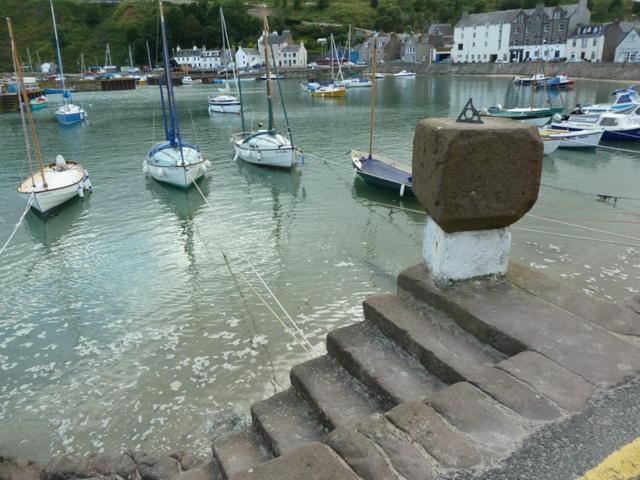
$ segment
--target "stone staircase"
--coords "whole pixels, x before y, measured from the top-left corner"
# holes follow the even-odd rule
[[[340,479],[344,478],[422,480],[436,477],[453,470],[482,466],[508,456],[535,428],[581,410],[596,388],[613,386],[638,373],[640,366],[640,349],[600,327],[602,318],[587,318],[589,313],[602,314],[598,308],[573,313],[558,303],[547,295],[539,296],[507,280],[497,283],[470,282],[443,290],[433,283],[421,265],[404,270],[398,278],[399,294],[369,297],[363,304],[365,321],[333,331],[327,337],[327,354],[294,367],[290,372],[291,388],[251,406],[252,426],[215,441],[212,448],[221,479],[278,478]],[[533,276],[519,268],[517,282],[530,286]],[[626,312],[615,310],[624,319]]]

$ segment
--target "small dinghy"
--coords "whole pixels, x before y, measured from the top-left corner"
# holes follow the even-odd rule
[[[143,164],[143,172],[158,181],[170,184],[178,187],[187,188],[206,173],[210,163],[202,154],[198,146],[183,141],[178,121],[172,82],[167,43],[166,28],[162,5],[162,1],[159,2],[161,28],[163,41],[164,70],[158,80],[160,91],[163,121],[165,131],[166,141],[155,144],[150,150],[146,159]],[[165,84],[166,86],[166,103],[165,100]]]
[[[376,92],[376,82],[373,82],[371,94],[369,137],[369,152],[353,150],[350,153],[355,176],[370,184],[397,191],[400,196],[413,195],[412,184],[412,174],[410,165],[373,152],[373,139],[375,120]],[[376,79],[377,59],[377,48],[378,42],[375,37],[372,59],[372,77]]]
[[[240,113],[242,107],[241,104],[239,90],[240,88],[236,74],[235,65],[231,58],[227,58],[227,53],[231,51],[224,15],[222,7],[220,7],[220,14],[223,46],[222,47],[225,65],[225,77],[228,70],[228,65],[231,65],[233,76],[233,81],[237,96],[232,95],[228,78],[226,80],[224,89],[219,89],[221,93],[215,95],[211,94],[208,101],[210,113],[231,113],[236,114]]]
[[[536,74],[531,76],[517,76],[513,78],[513,83],[520,85],[531,85],[531,84],[546,80],[545,74]]]
[[[32,111],[43,109],[48,107],[48,100],[46,96],[42,95],[35,98],[31,99],[29,103]]]
[[[481,115],[490,117],[503,118],[507,118],[522,121],[530,125],[541,127],[549,122],[554,114],[563,112],[564,107],[520,107],[508,109],[504,109],[500,104],[481,111]]]
[[[32,114],[29,100],[22,80],[23,76],[21,63],[18,56],[11,19],[7,17],[7,23],[11,41],[12,57],[19,87],[18,97],[22,127],[30,171],[30,175],[18,185],[17,192],[23,197],[30,207],[42,213],[46,213],[77,196],[83,197],[85,190],[91,190],[91,184],[87,172],[82,165],[75,162],[66,161],[62,155],[57,155],[56,162],[45,166]],[[32,159],[34,155],[39,170],[32,172]]]

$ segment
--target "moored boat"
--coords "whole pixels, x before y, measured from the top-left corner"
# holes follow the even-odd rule
[[[91,190],[91,184],[86,170],[79,163],[66,161],[62,155],[57,155],[54,163],[45,166],[27,92],[22,83],[22,68],[17,51],[11,19],[7,17],[7,22],[11,43],[12,58],[19,86],[18,99],[22,128],[30,171],[30,175],[17,185],[17,192],[27,203],[30,207],[40,212],[45,213],[77,196],[83,197],[85,190]],[[35,158],[38,170],[32,172],[32,154]]]
[[[512,82],[521,85],[530,85],[537,82],[544,81],[547,77],[543,74],[535,74],[531,76],[517,76],[513,78]]]
[[[229,85],[229,80],[226,78],[225,89],[219,89],[221,93],[216,95],[210,95],[208,102],[209,106],[209,112],[214,113],[240,113],[242,106],[239,97],[239,85],[234,62],[226,58],[227,52],[230,52],[231,48],[229,42],[223,10],[221,5],[220,8],[221,27],[223,46],[222,45],[223,58],[225,58],[225,76],[228,69],[228,65],[232,65],[233,81],[238,97],[231,95],[231,91]]]
[[[48,107],[48,100],[46,96],[42,95],[32,99],[31,98],[29,102],[31,110],[34,111],[46,108]]]
[[[601,114],[581,115],[574,114],[570,115],[568,119],[560,122],[553,122],[550,127],[554,129],[573,131],[594,130],[602,130],[602,140],[607,141],[640,141],[640,124],[630,115],[614,113],[605,113]]]
[[[557,129],[548,127],[540,129],[541,136],[548,138],[562,140],[558,148],[596,148],[599,144],[602,138],[604,131],[603,129],[598,129],[578,130],[572,131]]]
[[[507,118],[521,121],[534,126],[542,126],[548,123],[554,114],[562,113],[565,107],[520,107],[508,109],[504,109],[500,104],[481,111],[481,115],[486,116],[500,118]]]
[[[548,137],[542,137],[543,147],[543,155],[549,155],[556,151],[559,147],[562,142],[562,139],[555,139]]]
[[[587,114],[597,114],[609,112],[616,113],[626,113],[630,111],[634,108],[640,105],[640,97],[635,90],[635,86],[629,86],[631,87],[614,90],[611,95],[615,96],[615,99],[613,103],[596,104],[578,105],[574,113]]]
[[[168,52],[166,28],[162,4],[162,0],[159,1],[160,20],[163,44],[164,69],[158,80],[160,91],[161,106],[166,140],[155,144],[149,151],[143,165],[143,172],[158,181],[173,185],[178,187],[187,188],[204,175],[211,163],[203,156],[199,146],[183,141],[178,120]]]
[[[314,97],[344,97],[346,92],[346,86],[337,85],[333,84],[334,85],[319,85],[316,87],[311,87],[307,90],[310,95]]]
[[[414,72],[405,70],[401,70],[400,72],[394,74],[393,76],[397,78],[406,78],[415,77],[416,75]]]
[[[557,89],[562,88],[568,88],[572,86],[576,81],[565,75],[555,75],[557,76],[547,78],[536,82],[537,86],[542,87],[553,88]]]

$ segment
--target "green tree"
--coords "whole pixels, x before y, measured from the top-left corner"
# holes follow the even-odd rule
[[[320,10],[324,10],[328,8],[330,3],[330,0],[318,0],[317,4],[317,8]]]
[[[293,0],[293,9],[296,10],[302,10],[302,0]]]
[[[370,0],[370,4],[372,8],[377,9],[379,5],[379,0]]]

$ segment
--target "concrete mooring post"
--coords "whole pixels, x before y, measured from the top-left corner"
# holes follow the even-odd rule
[[[433,118],[420,121],[416,128],[413,145],[413,190],[428,214],[423,251],[424,263],[437,283],[446,284],[450,282],[506,273],[511,242],[511,234],[508,228],[532,208],[537,199],[542,168],[543,148],[539,135],[534,127],[505,119],[484,118],[483,123],[458,121],[447,118]]]

